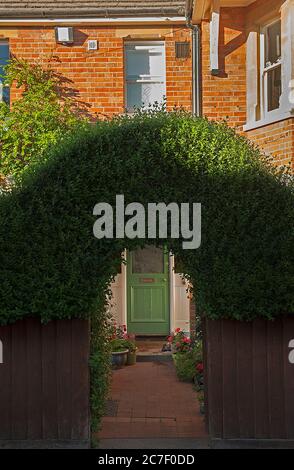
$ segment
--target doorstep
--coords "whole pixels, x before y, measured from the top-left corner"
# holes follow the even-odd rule
[[[136,344],[138,348],[137,357],[137,362],[153,362],[172,361],[172,352],[163,352],[162,349],[166,342],[166,337],[140,337],[136,339]]]

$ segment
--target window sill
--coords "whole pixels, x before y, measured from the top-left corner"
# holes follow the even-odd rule
[[[272,116],[267,117],[258,121],[252,122],[250,122],[243,126],[243,130],[245,131],[249,131],[263,127],[294,117],[294,110],[293,108],[293,112],[289,111],[281,113],[277,113]]]

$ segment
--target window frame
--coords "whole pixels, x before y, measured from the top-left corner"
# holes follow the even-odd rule
[[[130,41],[124,41],[124,71],[125,69],[124,78],[124,101],[125,99],[124,107],[127,113],[132,114],[136,109],[128,109],[128,83],[145,83],[156,84],[160,83],[163,84],[164,92],[162,102],[163,102],[166,95],[166,46],[164,40],[134,40]],[[164,75],[157,75],[139,74],[139,78],[135,79],[128,78],[127,71],[127,46],[153,46],[162,46],[162,55]],[[145,106],[148,107],[148,104]]]
[[[273,118],[281,113],[281,100],[283,89],[281,91],[279,107],[273,110],[269,111],[268,108],[268,80],[269,72],[278,68],[281,68],[281,78],[283,73],[282,52],[282,42],[281,45],[281,54],[279,59],[273,64],[267,67],[265,63],[266,53],[266,37],[267,31],[269,27],[281,21],[281,17],[276,17],[275,19],[261,27],[260,36],[259,38],[260,42],[260,88],[261,92],[260,95],[261,115],[262,119],[269,119]]]
[[[0,103],[4,103],[8,104],[10,103],[10,96],[8,99],[7,103],[6,102],[3,98],[3,91],[4,87],[0,76]],[[9,40],[7,39],[0,39],[0,45],[7,45],[8,49],[8,59],[9,61],[11,56],[10,53],[10,47]],[[8,88],[7,86],[6,88]]]
[[[283,121],[294,117],[294,55],[288,52],[294,50],[294,2],[291,0],[287,0],[280,6],[274,6],[268,11],[264,11],[259,19],[251,15],[247,22],[248,34],[246,44],[246,102],[247,114],[246,123],[243,127],[243,131],[247,132],[256,129],[275,123]],[[274,23],[281,19],[281,62],[282,94],[280,98],[280,107],[266,114],[263,112],[262,103],[262,91],[261,72],[260,53],[261,44],[260,37],[263,27]]]

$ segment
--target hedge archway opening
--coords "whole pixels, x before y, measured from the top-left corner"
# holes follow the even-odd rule
[[[46,161],[34,167],[19,186],[10,193],[1,195],[0,213],[1,223],[0,233],[1,283],[0,323],[5,324],[27,316],[39,316],[42,321],[63,318],[87,318],[102,315],[109,283],[117,271],[124,248],[132,250],[147,243],[158,244],[166,243],[169,250],[180,258],[184,272],[194,287],[198,310],[211,318],[222,317],[249,320],[258,317],[274,318],[279,314],[294,312],[293,285],[293,184],[286,181],[261,155],[255,147],[224,124],[211,123],[182,112],[166,113],[149,112],[99,123],[71,137],[50,152]],[[131,239],[96,240],[93,235],[93,208],[99,201],[114,205],[117,194],[124,194],[125,203],[140,202],[147,208],[148,202],[196,202],[202,204],[202,244],[198,250],[182,250],[182,239],[151,240]]]

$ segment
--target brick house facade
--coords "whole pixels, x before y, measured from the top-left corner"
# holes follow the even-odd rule
[[[78,91],[80,99],[89,105],[92,113],[100,117],[124,112],[126,105],[126,64],[124,50],[127,43],[162,42],[165,46],[165,93],[168,110],[179,105],[191,111],[192,75],[192,68],[190,44],[191,33],[185,22],[184,9],[184,1],[157,2],[148,0],[135,9],[137,2],[131,1],[123,2],[126,7],[122,10],[118,6],[121,2],[86,2],[82,0],[75,3],[77,8],[68,8],[68,2],[48,2],[29,1],[30,8],[23,9],[3,8],[0,3],[0,42],[8,41],[10,54],[28,61],[45,61],[54,56],[56,70],[72,82],[70,86]],[[55,27],[73,27],[73,42],[66,44],[56,42]],[[189,43],[189,53],[183,58],[176,56],[176,43]],[[12,89],[10,95],[12,101],[19,96],[20,91]],[[89,50],[89,44],[91,40],[97,41],[97,50]],[[98,3],[105,7],[100,9]],[[88,8],[93,3],[93,9]]]
[[[294,49],[294,0],[233,0],[229,2],[225,0],[195,0],[186,3],[190,4],[192,24],[199,25],[201,31],[202,87],[202,106],[203,114],[210,119],[225,120],[259,146],[264,152],[273,156],[274,163],[280,166],[287,166],[294,170],[294,142],[293,99],[294,69],[293,65]],[[277,103],[271,103],[270,111],[265,110],[267,99],[275,99]],[[214,60],[218,66],[218,70],[212,70]],[[269,97],[271,91],[274,98]]]
[[[77,91],[79,99],[88,105],[93,117],[104,118],[124,111],[128,106],[129,97],[139,105],[143,103],[145,81],[148,92],[157,96],[157,85],[160,94],[165,96],[168,111],[178,105],[189,111],[196,111],[194,101],[197,90],[199,95],[198,111],[209,119],[224,120],[258,145],[264,152],[272,154],[277,165],[287,165],[294,169],[294,131],[292,86],[294,82],[294,0],[147,0],[143,1],[127,0],[120,2],[113,0],[99,2],[79,0],[70,8],[68,2],[45,2],[41,0],[28,0],[24,8],[21,1],[16,8],[14,2],[0,2],[0,54],[4,46],[11,54],[29,61],[45,62],[53,56],[56,69],[70,81],[70,86]],[[186,287],[179,275],[174,275],[171,266],[170,275],[172,279],[170,307],[171,315],[170,327],[187,328],[188,313]],[[140,48],[149,54],[159,54],[164,65],[157,79],[146,73],[143,56],[136,63],[143,61],[142,69],[128,73],[128,50],[140,52]],[[122,322],[127,322],[127,310],[125,289],[127,274],[123,266],[122,271],[113,287],[117,297],[117,303],[125,306],[116,312]],[[56,28],[72,28],[73,37],[70,42],[58,41]],[[199,75],[195,74],[197,63],[195,52],[194,34],[197,24],[200,30],[199,53]],[[267,53],[264,42],[267,35],[273,57],[267,62],[260,55]],[[11,103],[20,96],[20,91],[13,87],[10,91]],[[265,93],[272,102],[270,112],[265,112]],[[194,308],[190,308],[190,326],[193,326]],[[185,313],[180,317],[175,317],[178,310]],[[267,92],[263,89],[267,76]],[[272,96],[268,91],[270,82]],[[135,65],[130,58],[130,67]]]
[[[14,2],[0,3],[0,69],[11,55],[32,62],[45,63],[51,59],[51,65],[68,81],[70,88],[74,90],[78,100],[87,105],[94,119],[103,119],[137,106],[165,102],[168,111],[178,106],[192,112],[192,33],[185,16],[185,0],[125,0],[121,2],[114,0],[101,1],[79,0],[69,7],[69,2],[44,2],[40,0],[29,0],[23,8],[21,1],[16,8]],[[139,290],[131,284],[132,277],[124,264],[112,285],[112,312],[120,324],[127,324],[129,331],[142,334],[167,334],[178,326],[189,332],[190,326],[190,300],[187,295],[185,281],[173,270],[174,260],[164,257],[164,267],[160,266],[163,249],[147,248],[138,254],[125,253],[131,266],[136,263],[152,262],[160,274],[162,268],[166,284],[162,288],[162,300],[158,300],[158,311],[148,312],[153,319],[142,327],[131,320],[136,314],[136,309],[144,308]],[[132,288],[139,305],[131,312],[127,297]],[[12,86],[10,93],[10,104],[19,98],[22,91]],[[165,321],[153,321],[156,315]],[[149,285],[146,289],[152,293],[153,286]],[[134,260],[137,255],[141,260]]]
[[[28,27],[0,28],[0,37],[9,39],[9,45],[11,54],[29,61],[45,59],[56,56],[56,70],[72,82],[71,86],[79,91],[79,99],[89,104],[93,113],[100,115],[108,115],[124,112],[125,107],[124,78],[125,69],[123,50],[127,41],[154,40],[164,40],[166,49],[166,96],[168,108],[181,105],[190,111],[191,107],[191,58],[181,59],[175,59],[175,42],[181,42],[190,41],[190,30],[183,25],[159,26],[144,26],[135,29],[131,26],[113,26],[93,25],[89,26],[79,25],[75,26],[74,35],[74,42],[69,46],[56,43],[55,39],[54,28],[46,25],[42,27]],[[99,51],[87,51],[87,42],[92,39],[99,40]],[[11,95],[12,100],[16,99],[18,95],[17,90],[13,89]]]
[[[126,107],[126,64],[124,50],[127,43],[145,41],[162,41],[165,45],[165,93],[168,110],[178,105],[192,111],[193,76],[191,29],[187,25],[187,18],[191,9],[192,24],[200,24],[201,34],[201,106],[203,115],[210,119],[225,120],[244,134],[267,153],[271,153],[277,165],[289,165],[294,169],[294,131],[292,106],[290,102],[287,111],[268,118],[261,116],[262,81],[260,59],[261,47],[260,38],[264,33],[264,28],[281,19],[281,52],[283,88],[282,108],[287,108],[287,94],[293,94],[294,73],[293,61],[294,39],[294,0],[198,0],[148,1],[141,3],[129,0],[120,7],[121,2],[99,2],[103,5],[99,9],[96,2],[79,1],[71,10],[64,2],[54,3],[30,0],[27,8],[15,8],[0,4],[0,43],[8,41],[10,53],[30,61],[45,61],[54,55],[56,69],[71,81],[71,86],[79,92],[79,99],[88,104],[93,115],[101,117],[123,112]],[[57,42],[55,36],[55,26],[72,26],[74,31],[73,43],[65,45]],[[212,42],[215,38],[212,31],[218,27],[217,44],[218,74],[211,70]],[[189,43],[189,52],[187,58],[176,58],[176,43]],[[88,51],[88,43],[93,39],[98,41],[97,50]],[[18,98],[20,90],[11,89],[11,101]],[[213,14],[219,14],[219,22],[213,23]]]
[[[240,129],[246,121],[246,76],[245,19],[243,13],[243,9],[238,8],[235,12],[233,9],[223,9],[220,24],[219,51],[220,71],[217,77],[212,75],[210,67],[210,25],[209,21],[203,21],[201,26],[202,46],[202,108],[203,114],[211,119],[218,120],[226,120],[231,125]]]

